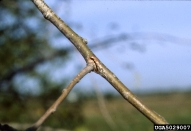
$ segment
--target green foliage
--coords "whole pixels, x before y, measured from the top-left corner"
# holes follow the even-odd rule
[[[44,37],[37,35],[43,32],[40,31],[45,31],[42,27],[42,30],[37,30],[37,28],[40,28],[38,24],[40,21],[35,22],[36,26],[37,27],[32,28],[32,22],[36,19],[37,15],[37,11],[36,13],[34,6],[28,5],[26,3],[20,0],[16,1],[12,0],[9,1],[5,1],[1,2],[1,6],[0,11],[1,11],[0,20],[0,44],[0,58],[3,62],[0,66],[0,79],[1,84],[6,81],[10,82],[13,78],[15,76],[20,72],[31,71],[29,70],[33,68],[29,65],[34,62],[42,56],[40,50],[50,48],[48,41],[48,40],[44,35]],[[30,8],[26,8],[26,5],[28,7]],[[21,70],[24,69],[26,70]]]
[[[0,58],[1,62],[0,67],[0,91],[3,92],[16,93],[21,96],[21,90],[18,90],[23,83],[15,84],[16,78],[19,78],[19,74],[25,76],[25,79],[29,79],[34,78],[38,79],[40,85],[43,81],[50,81],[49,83],[50,87],[46,85],[46,90],[51,90],[51,85],[54,84],[54,85],[59,83],[51,83],[50,78],[45,76],[44,74],[48,74],[49,70],[43,73],[38,71],[37,68],[39,65],[43,65],[44,63],[48,63],[53,66],[57,61],[65,61],[67,57],[67,52],[63,50],[59,50],[52,47],[50,42],[50,36],[48,36],[47,32],[45,19],[38,15],[40,14],[36,8],[32,3],[33,2],[19,0],[15,1],[16,0],[10,0],[8,1],[1,1],[0,8],[0,50]]]

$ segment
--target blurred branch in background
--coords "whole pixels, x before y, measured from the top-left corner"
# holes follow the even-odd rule
[[[97,98],[100,111],[111,130],[116,131],[117,131],[118,127],[117,129],[117,126],[113,120],[106,106],[106,104],[103,93],[100,91],[97,83],[95,79],[96,78],[91,77],[92,83],[93,83],[93,87],[95,91]]]
[[[89,47],[93,50],[95,51],[98,50],[103,50],[113,47],[111,46],[116,46],[116,43],[123,42],[131,49],[140,52],[142,52],[146,50],[146,46],[151,42],[143,44],[139,42],[135,42],[138,40],[152,40],[159,41],[162,45],[164,41],[165,42],[169,42],[175,44],[173,43],[184,45],[191,45],[191,40],[183,39],[179,38],[174,36],[156,33],[143,33],[139,32],[139,33],[128,34],[124,33],[118,35],[112,36],[104,36],[105,40],[101,40],[101,38],[93,41],[99,41],[95,43],[91,42],[90,43]],[[70,53],[73,53],[76,49],[72,47],[67,47],[63,49],[58,49],[55,51],[50,52],[49,54],[45,56],[40,56],[43,58],[39,58],[32,62],[22,67],[11,71],[4,76],[0,79],[0,84],[4,82],[5,81],[10,80],[16,75],[19,73],[26,72],[34,69],[38,64],[42,64],[42,63],[56,58],[60,56],[64,56]],[[2,49],[3,51],[3,46]]]

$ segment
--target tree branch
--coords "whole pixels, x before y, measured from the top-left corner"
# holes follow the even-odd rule
[[[141,103],[138,99],[122,82],[98,59],[88,47],[86,44],[87,44],[87,41],[74,32],[71,28],[67,26],[67,24],[58,17],[46,4],[43,0],[31,0],[41,12],[45,18],[55,25],[73,44],[78,50],[87,62],[91,60],[93,60],[94,64],[95,64],[94,69],[95,72],[99,74],[109,82],[124,98],[136,108],[151,121],[156,124],[167,124],[166,120],[147,107]]]
[[[74,86],[88,73],[92,71],[94,67],[94,62],[92,61],[88,61],[88,65],[75,77],[65,89],[63,89],[62,93],[59,97],[53,104],[45,113],[34,125],[26,130],[26,131],[30,131],[30,128],[33,131],[37,130],[42,124],[50,115],[51,114],[55,112],[57,108],[60,104],[66,97]]]

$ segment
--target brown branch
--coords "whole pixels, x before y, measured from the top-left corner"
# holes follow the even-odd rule
[[[66,97],[74,86],[88,73],[92,71],[94,67],[94,62],[90,60],[89,62],[88,60],[88,65],[75,77],[65,89],[63,89],[62,93],[59,97],[52,105],[39,120],[31,127],[27,130],[28,131],[29,129],[36,130],[42,125],[42,124],[50,115],[51,114],[55,112],[57,108],[60,104]]]
[[[95,62],[96,68],[95,72],[99,74],[107,80],[124,98],[125,99],[129,102],[138,110],[144,115],[151,121],[156,124],[167,124],[167,121],[162,117],[153,111],[151,110],[139,101],[137,97],[119,80],[109,69],[105,67],[105,66],[100,60],[95,57],[92,56],[91,59]]]
[[[99,74],[107,80],[122,96],[138,110],[144,115],[151,121],[156,124],[167,124],[166,120],[157,114],[141,103],[138,99],[122,82],[98,59],[88,47],[86,44],[87,44],[87,41],[85,40],[77,34],[69,27],[68,27],[66,23],[59,18],[46,4],[43,0],[31,0],[37,7],[41,12],[45,18],[55,25],[73,44],[78,50],[87,62],[89,61],[87,60],[93,60],[95,64],[94,69],[95,72]]]
[[[41,12],[43,14],[44,18],[48,20],[58,28],[62,34],[66,36],[66,38],[68,38],[78,50],[82,55],[86,61],[87,62],[90,57],[90,56],[94,56],[94,55],[87,46],[86,43],[87,45],[87,40],[81,37],[77,34],[63,21],[57,16],[43,0],[31,0]]]

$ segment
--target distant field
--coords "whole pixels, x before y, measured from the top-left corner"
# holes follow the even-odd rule
[[[105,102],[106,107],[110,115],[108,116],[106,121],[99,107],[97,98],[92,96],[83,99],[75,103],[71,103],[64,101],[54,114],[49,117],[42,126],[54,128],[53,130],[60,128],[75,131],[153,131],[153,124],[145,117],[120,96],[116,97],[111,95],[106,97]],[[146,95],[138,95],[138,97],[145,105],[159,114],[165,118],[169,123],[174,124],[191,124],[191,92],[189,93],[158,94]],[[10,97],[6,97],[6,99],[0,99],[1,104],[0,109],[0,123],[12,123],[10,125],[18,129],[27,129],[21,124],[34,123],[38,119],[53,102],[54,100],[50,101],[44,100],[40,101],[41,99],[34,98],[24,102],[26,106],[18,106],[19,104],[17,101],[13,103],[12,99]],[[108,120],[113,122],[110,126],[107,122]],[[10,98],[11,105],[9,103],[8,98]],[[9,104],[3,104],[7,102]],[[112,120],[109,118],[111,116]],[[40,129],[39,131],[44,131]],[[17,125],[13,123],[17,123]]]
[[[176,124],[191,124],[191,93],[185,93],[187,94],[179,93],[176,93],[172,94],[160,94],[152,95],[138,96],[139,99],[148,107],[164,117],[169,123]],[[121,97],[119,97],[114,99],[106,100],[106,106],[115,124],[114,123],[115,128],[119,131],[153,131],[153,124],[141,114],[133,107]],[[85,121],[84,125],[75,130],[80,131],[112,131],[111,127],[107,124],[100,111],[97,100],[88,100],[85,104],[83,109],[83,113],[85,117]]]

